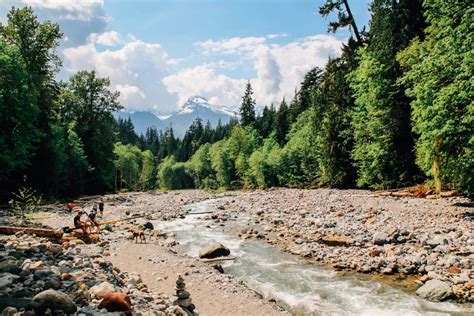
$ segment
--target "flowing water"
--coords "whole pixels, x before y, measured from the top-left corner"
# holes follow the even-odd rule
[[[474,315],[474,307],[450,303],[435,303],[420,299],[416,295],[404,292],[397,288],[374,281],[354,276],[340,276],[330,269],[304,260],[296,256],[281,252],[278,248],[257,240],[242,240],[235,234],[230,233],[227,227],[233,225],[237,227],[244,224],[248,218],[240,214],[234,222],[226,222],[226,228],[200,218],[206,215],[189,215],[185,218],[169,222],[154,222],[155,227],[163,232],[176,232],[174,239],[179,241],[181,248],[192,257],[197,257],[199,250],[219,241],[231,250],[231,255],[238,258],[234,261],[223,262],[224,271],[242,280],[251,288],[264,295],[267,299],[272,298],[293,315]],[[215,210],[211,200],[189,205],[192,214]]]

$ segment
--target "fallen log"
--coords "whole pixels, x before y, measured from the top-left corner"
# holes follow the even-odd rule
[[[107,221],[99,223],[100,227],[102,225],[113,224],[119,222],[135,219],[140,218],[146,217],[148,215],[139,215],[137,216],[130,217],[128,218],[124,218],[112,220]]]
[[[57,238],[57,239],[61,238],[63,234],[62,230],[47,229],[41,228],[20,227],[6,226],[0,226],[0,234],[4,234],[9,235],[15,234],[19,232],[21,232],[29,234],[34,234],[40,237],[48,237]]]
[[[219,258],[205,259],[201,259],[201,262],[206,263],[210,263],[214,262],[223,261],[235,260],[237,258],[233,257],[217,257]]]

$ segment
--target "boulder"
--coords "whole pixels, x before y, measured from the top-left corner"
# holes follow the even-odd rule
[[[94,286],[91,289],[90,287],[89,293],[100,299],[104,298],[105,297],[109,294],[114,292],[115,290],[114,286],[107,282],[102,282],[101,284]]]
[[[19,311],[14,307],[9,306],[4,308],[1,314],[3,316],[3,315],[8,316],[14,315]]]
[[[35,312],[40,315],[45,313],[48,308],[52,311],[61,311],[67,314],[73,314],[76,312],[77,308],[71,298],[65,293],[50,289],[39,293],[32,298],[31,304]]]
[[[220,243],[216,243],[211,246],[207,248],[200,251],[199,253],[199,257],[202,258],[210,259],[225,256],[229,256],[230,254],[230,250],[226,247]]]
[[[130,314],[132,309],[132,305],[130,300],[128,296],[126,294],[122,293],[109,293],[100,303],[98,306],[99,309],[105,309],[109,312],[124,312]]]
[[[384,233],[380,232],[376,232],[373,236],[373,243],[376,245],[382,245],[388,242],[388,236]]]
[[[422,286],[416,291],[416,294],[426,299],[433,301],[441,301],[447,298],[452,295],[452,291],[450,286],[445,282],[438,280],[429,280]]]
[[[0,272],[7,272],[15,274],[17,274],[21,272],[21,270],[17,261],[16,260],[8,259],[0,262]]]
[[[21,278],[19,276],[9,273],[4,273],[0,275],[0,289],[8,287],[10,287],[17,279]]]
[[[321,238],[321,242],[329,246],[350,246],[352,240],[350,237],[338,235],[328,235]]]

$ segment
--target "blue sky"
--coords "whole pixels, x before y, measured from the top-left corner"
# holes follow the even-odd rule
[[[317,9],[325,0],[165,0],[159,1],[141,0],[12,0],[0,2],[0,12],[6,12],[11,5],[19,6],[31,5],[41,19],[50,19],[59,23],[65,35],[59,51],[64,63],[64,69],[58,77],[65,78],[80,69],[96,70],[100,75],[110,77],[113,88],[121,92],[121,102],[130,110],[150,110],[156,113],[165,113],[175,110],[189,97],[196,94],[204,96],[215,105],[238,106],[244,85],[249,79],[254,87],[257,103],[262,106],[273,102],[278,103],[282,97],[291,97],[305,73],[314,66],[323,67],[328,57],[338,57],[340,47],[350,34],[348,30],[342,30],[335,34],[326,33],[328,20],[317,15]],[[367,24],[369,19],[368,0],[352,0],[350,4],[359,27]],[[6,14],[1,13],[0,21],[5,22]]]

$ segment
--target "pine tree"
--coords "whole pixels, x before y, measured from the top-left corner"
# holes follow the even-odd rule
[[[281,145],[285,144],[286,140],[286,136],[289,130],[288,109],[286,102],[284,97],[279,108],[275,113],[274,122],[275,131],[275,135],[276,139],[280,145]]]
[[[351,156],[351,152],[353,148],[353,131],[351,125],[351,112],[354,106],[354,101],[352,97],[352,93],[346,81],[346,77],[351,69],[350,58],[354,53],[355,48],[347,45],[343,49],[343,53],[340,58],[330,59],[326,65],[321,84],[314,93],[312,101],[313,107],[315,111],[315,136],[319,154],[318,156],[319,174],[319,185],[335,187],[349,187],[353,186],[356,175]]]
[[[336,11],[338,12],[338,20],[333,22],[329,23],[328,31],[335,33],[337,29],[346,27],[350,26],[354,32],[358,43],[362,43],[362,39],[348,3],[348,0],[326,0],[326,2],[323,6],[319,7],[319,13],[324,17],[328,16],[331,12]],[[344,10],[342,7],[344,4]]]
[[[249,81],[246,86],[245,93],[242,99],[242,103],[240,109],[240,114],[241,116],[240,121],[242,126],[252,126],[255,122],[255,101],[253,98],[253,90]]]

